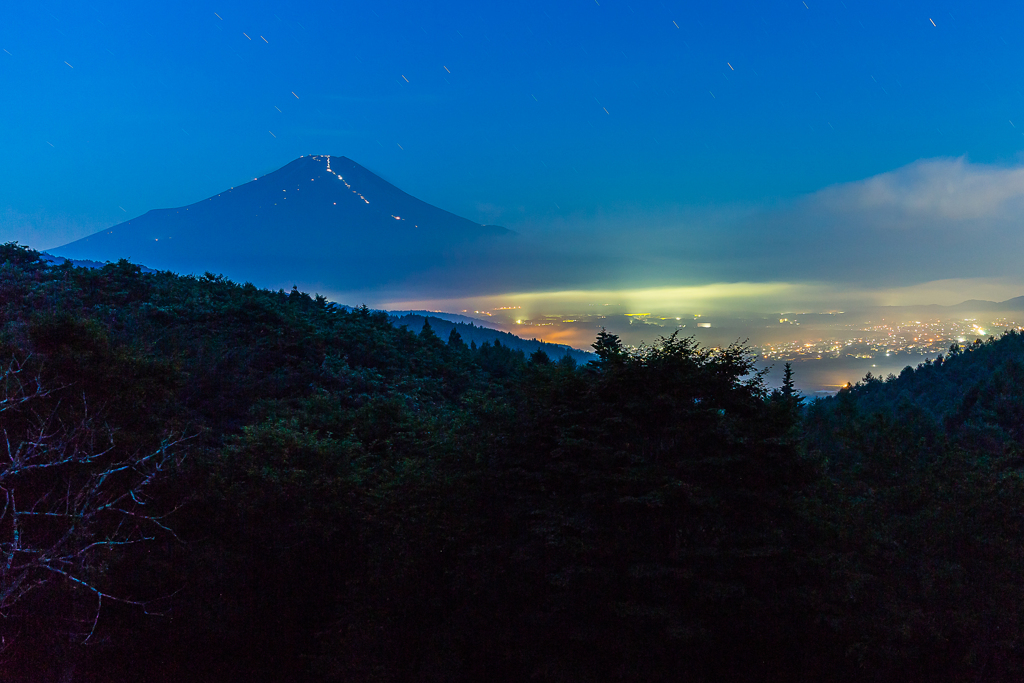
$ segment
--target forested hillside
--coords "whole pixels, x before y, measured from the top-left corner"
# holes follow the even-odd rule
[[[427,315],[407,314],[399,316],[390,313],[391,322],[397,326],[407,326],[411,331],[419,332],[426,322],[433,329],[434,333],[446,339],[450,336],[452,329],[456,330],[463,341],[472,348],[487,343],[492,344],[497,343],[528,355],[542,350],[552,360],[558,361],[564,356],[569,356],[577,363],[585,363],[595,359],[594,354],[584,352],[566,345],[549,343],[534,339],[526,340],[507,332],[464,322],[454,322],[433,316]]]
[[[954,345],[948,355],[882,380],[871,376],[810,407],[806,421],[806,445],[811,458],[821,464],[827,486],[820,497],[821,517],[829,520],[833,590],[863,596],[863,601],[852,600],[839,618],[860,637],[860,654],[882,670],[900,669],[900,676],[955,680],[1016,680],[1022,677],[1024,631],[1024,519],[1024,336],[1011,329],[998,339],[978,340],[964,348]]]
[[[788,387],[769,392],[742,345],[714,352],[676,335],[634,352],[603,332],[593,344],[598,359],[586,365],[489,343],[469,348],[457,331],[442,340],[429,327],[415,334],[364,308],[347,310],[301,292],[268,291],[222,279],[145,272],[126,262],[91,270],[45,263],[36,252],[11,244],[0,247],[0,428],[0,681],[906,681],[1017,680],[1024,674],[1021,524],[1024,347],[1016,334],[953,351],[947,359],[881,382],[873,378],[808,407]]]

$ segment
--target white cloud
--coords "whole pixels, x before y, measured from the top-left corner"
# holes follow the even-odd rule
[[[979,221],[1005,218],[1019,211],[1024,197],[1024,166],[1010,167],[971,163],[962,157],[955,159],[934,159],[920,160],[904,167],[863,180],[829,187],[812,195],[811,202],[826,211],[885,212],[891,216],[906,219],[937,219],[949,221]]]
[[[1020,216],[1024,215],[1024,167],[973,164],[962,158],[924,160],[860,181],[829,187],[799,200],[783,211],[769,211],[754,219],[779,235],[794,264],[794,275],[815,279],[828,279],[878,286],[907,286],[934,280],[1019,277],[1024,237]]]

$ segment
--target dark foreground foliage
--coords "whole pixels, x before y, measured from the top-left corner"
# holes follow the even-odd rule
[[[16,497],[21,510],[60,511],[44,524],[16,526],[8,504],[0,521],[0,681],[758,681],[1019,680],[1022,674],[1021,440],[1024,436],[1024,345],[1016,334],[978,345],[884,382],[873,378],[805,409],[790,389],[768,393],[743,346],[712,351],[675,336],[636,352],[602,332],[594,346],[600,360],[586,366],[489,344],[468,348],[456,332],[443,341],[428,327],[416,335],[363,308],[347,311],[300,292],[270,292],[218,278],[146,273],[126,261],[94,270],[44,264],[31,250],[6,244],[0,260],[0,356],[7,371],[0,397],[0,506]],[[54,466],[19,470],[8,463],[21,446]],[[102,482],[94,498],[76,494]]]

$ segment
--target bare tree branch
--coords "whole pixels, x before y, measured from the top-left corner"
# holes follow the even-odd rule
[[[23,380],[24,363],[14,358],[0,376],[0,424],[5,452],[0,458],[0,618],[7,616],[14,605],[25,600],[27,594],[55,585],[82,589],[96,597],[96,605],[79,642],[88,642],[94,635],[104,599],[138,606],[149,612],[150,601],[132,599],[100,586],[107,551],[152,541],[159,532],[177,538],[164,520],[176,509],[163,513],[153,508],[149,491],[171,468],[181,463],[184,443],[190,438],[180,434],[166,436],[158,446],[147,452],[120,453],[108,428],[95,423],[84,398],[73,424],[65,424],[59,404],[39,379]],[[53,406],[41,415],[34,407],[47,404]]]

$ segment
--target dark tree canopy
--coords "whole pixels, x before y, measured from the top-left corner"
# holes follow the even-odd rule
[[[604,330],[597,336],[593,363],[491,341],[465,344],[457,327],[438,337],[429,322],[416,334],[364,306],[350,310],[296,290],[271,292],[221,278],[148,273],[125,261],[93,270],[47,264],[28,248],[0,246],[0,355],[3,361],[0,425],[10,446],[0,472],[0,503],[17,499],[0,518],[0,558],[30,572],[0,571],[0,671],[4,680],[173,681],[911,681],[1020,680],[1024,671],[1021,453],[1024,442],[1024,343],[1018,333],[950,349],[944,359],[885,379],[868,377],[825,400],[808,403],[795,391],[790,366],[779,389],[769,390],[744,345],[712,350],[677,335],[634,349]],[[13,513],[59,511],[47,525],[15,538]],[[69,575],[18,593],[47,572],[47,558],[64,561]],[[65,538],[60,524],[83,522]]]

